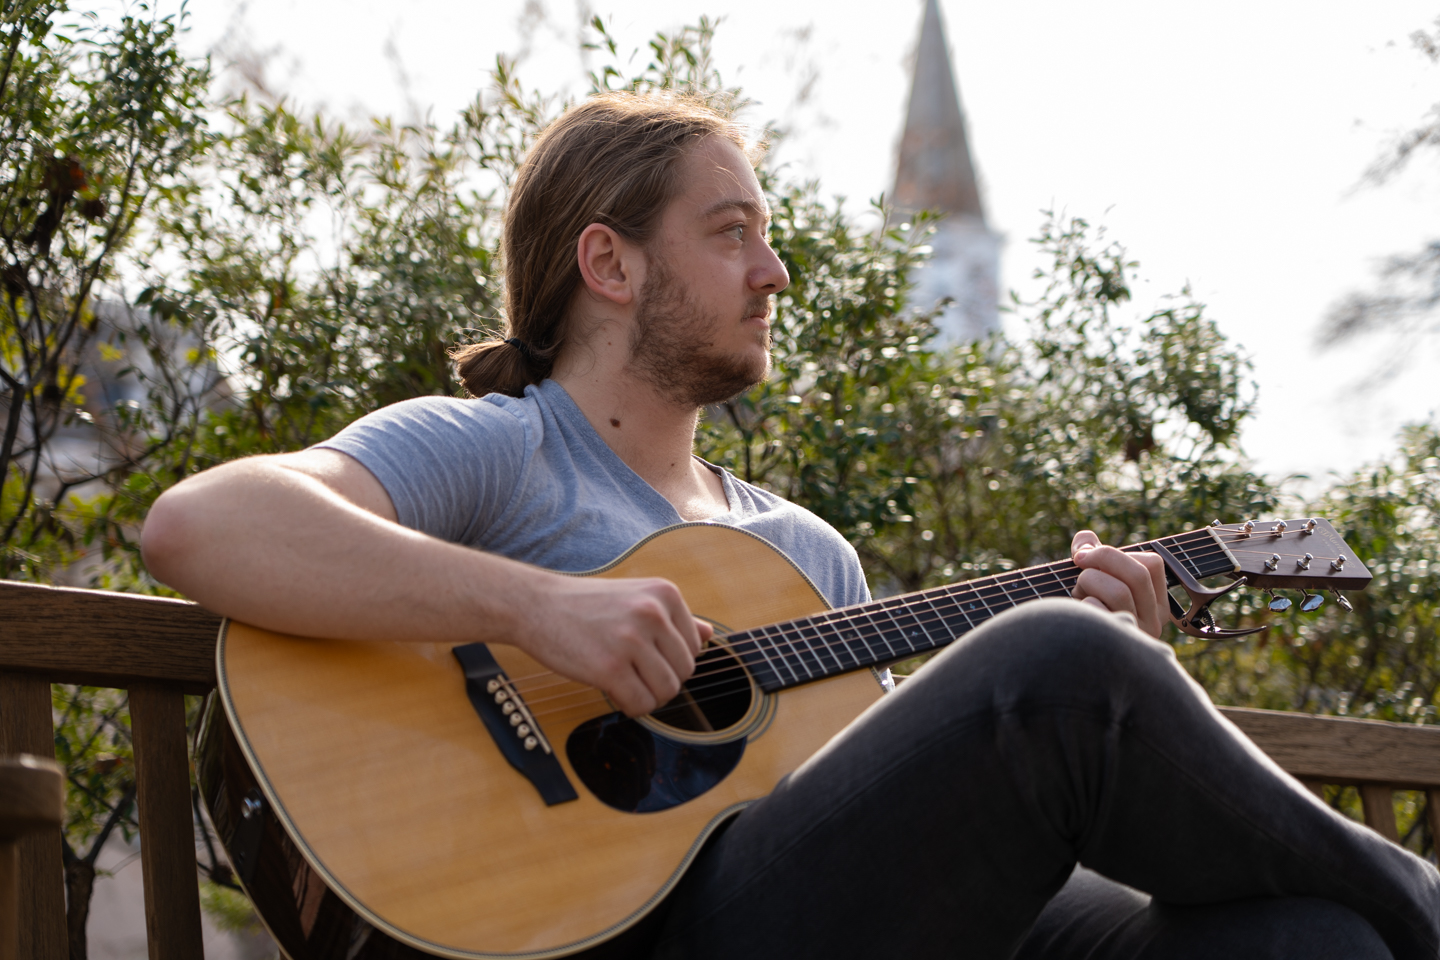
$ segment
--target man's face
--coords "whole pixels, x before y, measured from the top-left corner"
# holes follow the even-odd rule
[[[766,239],[768,209],[753,169],[738,147],[714,136],[702,142],[681,161],[682,191],[663,212],[660,226],[648,252],[646,274],[637,305],[629,365],[633,371],[673,402],[699,406],[728,400],[764,379],[769,370],[769,297],[788,286],[788,275]]]

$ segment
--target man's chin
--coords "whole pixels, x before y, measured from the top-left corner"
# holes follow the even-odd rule
[[[702,368],[692,368],[692,376],[684,383],[676,382],[675,399],[696,407],[710,406],[731,401],[768,379],[770,374],[770,359],[767,351],[761,360],[748,362],[737,362],[728,366],[712,363]]]

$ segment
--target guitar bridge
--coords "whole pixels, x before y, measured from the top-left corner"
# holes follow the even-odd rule
[[[452,651],[464,671],[468,698],[508,762],[534,785],[547,806],[578,799],[578,795],[569,781],[548,740],[519,693],[483,642],[454,647]]]

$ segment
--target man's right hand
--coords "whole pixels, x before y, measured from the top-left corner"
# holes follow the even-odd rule
[[[516,645],[556,673],[602,690],[619,710],[632,717],[648,713],[674,698],[694,670],[696,656],[713,634],[713,627],[691,615],[677,587],[667,580],[582,578],[546,573],[536,584],[535,602],[526,604],[527,615],[516,638]]]

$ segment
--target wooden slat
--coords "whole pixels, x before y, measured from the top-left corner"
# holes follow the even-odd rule
[[[220,617],[194,604],[177,600],[100,591],[0,582],[0,670],[39,673],[49,681],[126,688],[136,681],[159,680],[182,683],[188,693],[203,693],[215,684],[214,652]]]
[[[65,821],[63,772],[55,762],[27,755],[15,756],[0,756],[0,960],[20,960],[20,880],[18,856],[18,839],[33,833],[42,832],[52,835]]]
[[[20,913],[19,908],[20,888],[20,878],[18,858],[18,841],[0,838],[0,960],[20,960]]]
[[[1400,843],[1393,804],[1393,790],[1389,785],[1377,784],[1361,784],[1358,789],[1361,797],[1365,823],[1391,842]]]
[[[32,834],[16,841],[19,883],[19,955],[27,960],[68,960],[68,939],[65,924],[65,895],[59,831],[52,829]],[[55,756],[50,683],[45,678],[0,672],[0,754],[26,753],[52,760]]]
[[[1302,785],[1323,802],[1325,801],[1324,783],[1322,780],[1307,778],[1301,780]]]
[[[129,698],[137,779],[137,792],[149,960],[189,960],[203,956],[194,830],[191,812],[183,692],[177,684],[138,683],[131,686]]]
[[[1315,779],[1334,784],[1384,783],[1399,789],[1440,789],[1440,726],[1422,726],[1238,708],[1221,708],[1222,714],[1232,721],[1283,769],[1300,779]]]

